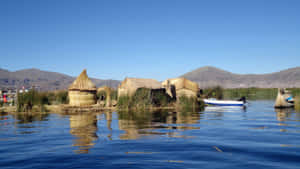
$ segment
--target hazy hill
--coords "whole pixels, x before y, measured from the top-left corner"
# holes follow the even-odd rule
[[[26,69],[18,71],[13,72],[7,71],[9,70],[0,69],[0,88],[15,87],[23,87],[21,86],[29,87],[33,85],[35,86],[39,86],[41,90],[54,90],[67,89],[70,84],[75,80],[75,77],[72,77],[64,74],[53,72],[44,71],[36,69]],[[97,87],[105,85],[111,86],[116,88],[120,82],[116,80],[104,80],[91,78],[91,80],[95,83]]]
[[[227,88],[234,88],[259,87],[266,88],[289,87],[300,87],[300,67],[293,68],[285,70],[278,72],[267,74],[236,74],[213,67],[203,67],[185,74],[181,76],[186,78],[199,83],[201,88],[209,87],[218,85]],[[67,89],[70,84],[75,80],[75,78],[64,74],[53,72],[44,71],[37,69],[28,69],[12,72],[4,69],[0,69],[0,88],[15,87],[19,87],[23,86],[28,87],[32,86],[32,85],[40,87],[41,90],[54,90]],[[105,85],[110,86],[116,88],[120,82],[116,80],[104,80],[91,78],[98,88],[99,87]]]
[[[187,73],[181,76],[196,82],[203,88],[218,85],[227,88],[236,88],[255,87],[268,88],[287,87],[285,88],[292,87],[300,87],[300,67],[293,68],[272,73],[268,74],[236,74],[226,71],[213,67],[203,67]]]

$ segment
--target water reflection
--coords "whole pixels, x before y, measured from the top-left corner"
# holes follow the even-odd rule
[[[212,124],[216,120],[222,120],[226,121],[227,116],[231,121],[233,118],[240,119],[243,115],[245,110],[241,108],[236,109],[220,107],[207,107],[204,112],[169,112],[165,111],[143,112],[122,112],[114,113],[110,112],[94,113],[83,113],[61,116],[65,119],[70,121],[70,133],[73,137],[72,142],[72,146],[76,148],[75,153],[89,153],[89,151],[96,143],[98,139],[102,137],[109,140],[114,140],[116,139],[127,140],[160,137],[174,137],[189,138],[192,136],[186,133],[193,133],[191,132],[183,132],[189,130],[200,129],[200,120],[205,121],[201,124]],[[38,113],[20,113],[11,115],[16,119],[14,123],[17,128],[23,128],[19,131],[23,134],[27,134],[31,132],[35,132],[34,128],[40,127],[37,125],[29,125],[32,123],[38,121],[45,121],[51,119],[48,114]],[[275,109],[276,117],[281,127],[280,131],[287,131],[286,126],[293,125],[286,121],[291,121],[300,120],[300,113],[295,113],[294,109]],[[98,130],[101,130],[101,134],[97,135]],[[207,121],[212,119],[211,123]],[[273,118],[275,113],[272,112]],[[255,115],[254,113],[249,115]]]
[[[107,128],[109,131],[108,135],[107,136],[108,139],[111,140],[112,140],[112,112],[105,112],[104,115],[105,113],[106,125],[107,123]]]
[[[90,148],[96,143],[94,143],[98,138],[97,133],[96,135],[97,129],[97,119],[96,114],[77,114],[75,115],[70,115],[69,120],[70,118],[70,134],[71,134],[76,137],[73,141],[73,146],[75,146],[79,149],[74,152],[78,153],[88,153]]]
[[[25,113],[19,113],[13,114],[14,119],[16,119],[16,123],[19,124],[27,124],[40,121],[46,121],[48,116],[50,115],[47,113],[37,113],[27,112]]]
[[[199,123],[201,113],[195,112],[164,112],[158,111],[156,112],[120,112],[118,115],[119,119],[118,121],[119,129],[125,131],[122,135],[121,133],[120,138],[125,140],[130,139],[136,139],[147,136],[164,135],[171,137],[175,135],[178,136],[178,133],[176,133],[176,130],[184,130],[199,129],[199,127],[194,127],[189,125]]]
[[[288,130],[287,127],[290,127],[294,125],[289,122],[292,121],[300,121],[300,113],[294,112],[296,111],[292,108],[285,108],[283,109],[275,109],[276,115],[277,120],[279,121],[278,126],[281,126],[280,131],[281,132],[290,132],[292,131],[299,132],[299,130]]]
[[[278,121],[281,122],[285,121],[292,116],[292,113],[294,113],[294,109],[292,108],[286,108],[284,109],[275,109],[276,115]]]
[[[229,112],[245,112],[247,111],[247,107],[245,106],[207,106],[206,108],[205,106],[205,111],[208,112],[222,112],[220,113]]]
[[[18,113],[1,113],[0,118],[0,126],[4,126],[8,127],[9,126],[13,126],[17,129],[16,132],[16,133],[21,134],[31,134],[39,132],[41,130],[37,129],[41,126],[34,124],[36,123],[44,121],[48,121],[48,118],[49,114],[47,113],[40,113],[34,112],[36,113],[28,112],[22,112]]]
[[[146,139],[150,138],[154,140],[158,138],[162,140],[169,137],[176,138],[192,138],[207,137],[207,139],[213,139],[215,134],[221,141],[224,130],[228,130],[229,137],[237,138],[238,137],[244,138],[244,133],[254,134],[252,129],[263,129],[255,133],[262,137],[267,136],[271,136],[275,140],[279,138],[284,139],[279,143],[286,147],[298,146],[297,142],[284,138],[289,134],[293,136],[300,132],[299,127],[300,117],[300,113],[296,113],[293,109],[274,109],[272,106],[273,102],[266,104],[262,102],[255,103],[248,107],[247,113],[241,108],[211,107],[207,107],[204,112],[177,112],[171,111],[137,112],[121,112],[81,113],[68,115],[64,114],[26,113],[0,114],[0,132],[3,138],[0,139],[1,142],[14,139],[15,135],[22,134],[22,136],[16,138],[33,145],[44,143],[41,139],[51,143],[70,148],[75,149],[74,153],[90,153],[93,148],[97,149],[105,144],[115,143],[119,143],[121,138],[123,144],[129,142],[125,140]],[[139,149],[131,153],[139,153],[144,151]],[[8,132],[13,132],[12,136],[5,136]],[[278,135],[278,131],[285,132],[281,135]],[[30,137],[23,137],[25,133]],[[194,139],[195,143],[201,139]],[[17,129],[11,130],[11,126]],[[135,141],[129,141],[130,144]],[[247,118],[243,117],[247,114]],[[67,130],[67,133],[63,132]]]
[[[0,131],[4,128],[2,127],[1,126],[8,126],[12,123],[10,121],[9,123],[10,117],[9,118],[8,113],[1,112],[0,114]]]
[[[1,158],[0,166],[7,168],[26,168],[23,166],[46,168],[57,168],[61,167],[70,168],[77,168],[83,166],[87,168],[116,168],[121,167],[132,168],[139,166],[146,168],[192,168],[223,168],[241,168],[245,166],[249,168],[297,168],[299,164],[300,149],[299,145],[300,135],[300,113],[294,113],[292,109],[277,110],[273,109],[273,102],[259,102],[252,103],[245,114],[243,111],[229,112],[215,110],[202,112],[174,112],[170,111],[154,112],[109,112],[78,114],[51,114],[47,115],[35,114],[20,114],[14,113],[0,114],[0,123],[7,123],[7,126],[0,126],[0,151],[2,156],[7,158]],[[35,134],[20,134],[21,130],[28,133],[33,131]],[[278,122],[286,125],[278,127]],[[79,155],[75,153],[89,153]],[[185,137],[194,139],[181,139]],[[247,118],[242,117],[247,113]],[[140,139],[138,140],[126,140],[128,139]],[[285,131],[284,134],[278,130]],[[252,130],[256,128],[262,130]]]

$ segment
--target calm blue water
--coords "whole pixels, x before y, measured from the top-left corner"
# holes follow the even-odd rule
[[[0,169],[17,168],[138,168],[148,169],[157,168],[228,168],[232,169],[249,168],[267,168],[294,169],[300,167],[300,114],[290,110],[274,111],[273,101],[252,101],[246,110],[240,109],[225,109],[207,108],[204,112],[194,113],[163,112],[149,113],[94,113],[71,115],[50,114],[46,115],[20,115],[16,116],[1,114],[0,119]]]

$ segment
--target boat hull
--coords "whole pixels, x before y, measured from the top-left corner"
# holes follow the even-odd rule
[[[204,99],[204,103],[207,105],[216,106],[243,106],[246,104],[242,101],[228,101],[214,100]]]

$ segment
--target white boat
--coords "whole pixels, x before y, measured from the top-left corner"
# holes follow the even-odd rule
[[[204,103],[207,105],[216,106],[245,106],[246,102],[245,100],[238,101],[232,100],[218,100],[214,99],[210,98],[212,99],[204,99]]]

